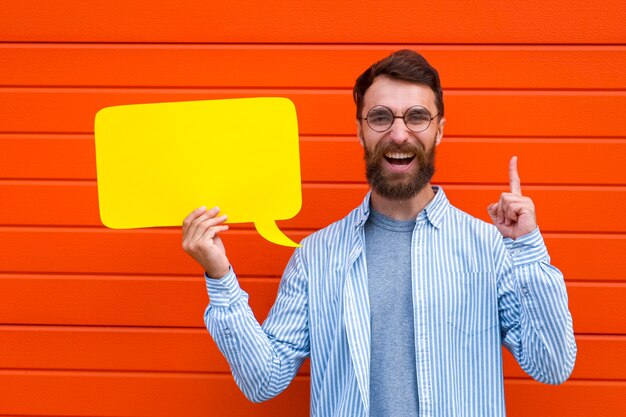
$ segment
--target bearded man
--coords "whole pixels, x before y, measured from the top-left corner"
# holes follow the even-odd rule
[[[210,302],[205,314],[206,326],[230,365],[235,381],[250,401],[262,401],[276,396],[288,386],[305,358],[311,357],[311,416],[505,416],[501,346],[508,348],[528,375],[541,382],[555,384],[564,382],[572,371],[577,351],[562,273],[552,265],[537,225],[533,201],[522,195],[515,156],[509,164],[510,190],[487,208],[494,225],[480,221],[450,205],[442,188],[429,184],[434,172],[435,150],[442,140],[445,122],[443,97],[438,73],[420,54],[403,49],[372,65],[357,79],[354,92],[358,138],[365,151],[366,175],[371,188],[360,206],[342,219],[304,239],[286,267],[275,304],[262,326],[256,321],[227,258],[219,234],[227,229],[218,208],[194,210],[183,222],[183,248],[203,266]]]

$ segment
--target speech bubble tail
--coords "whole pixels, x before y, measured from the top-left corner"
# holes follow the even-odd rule
[[[279,229],[274,220],[264,220],[260,221],[254,221],[255,227],[258,232],[262,237],[271,242],[279,245],[291,247],[300,247],[301,245],[295,242],[294,242]]]

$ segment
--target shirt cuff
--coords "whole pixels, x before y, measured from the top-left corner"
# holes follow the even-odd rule
[[[514,263],[517,266],[525,265],[541,261],[548,258],[548,252],[542,236],[538,227],[534,231],[529,233],[514,240],[509,238],[504,238],[504,243],[509,252]]]
[[[210,278],[205,272],[204,276],[206,282],[206,286],[210,301],[210,304],[215,307],[228,307],[238,300],[244,293],[239,284],[235,274],[232,268],[230,268],[228,273],[224,277],[217,279]]]

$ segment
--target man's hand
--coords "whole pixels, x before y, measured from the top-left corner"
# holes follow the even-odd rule
[[[515,239],[525,235],[535,230],[537,226],[535,210],[534,205],[531,199],[522,195],[521,189],[520,178],[517,169],[517,157],[513,156],[510,161],[509,166],[510,193],[502,193],[498,202],[490,204],[487,208],[489,214],[493,222],[503,236]]]
[[[188,215],[183,222],[182,231],[182,248],[199,263],[204,269],[207,275],[212,278],[220,278],[228,273],[230,265],[225,253],[225,249],[218,234],[228,229],[228,225],[223,224],[228,216],[216,216],[219,212],[219,208],[215,207],[208,211],[204,207],[195,210]]]

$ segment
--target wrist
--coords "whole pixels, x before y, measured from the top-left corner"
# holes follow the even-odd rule
[[[222,278],[226,276],[230,271],[230,265],[228,265],[225,269],[223,268],[218,269],[214,268],[205,268],[205,274],[208,278],[217,280]]]

